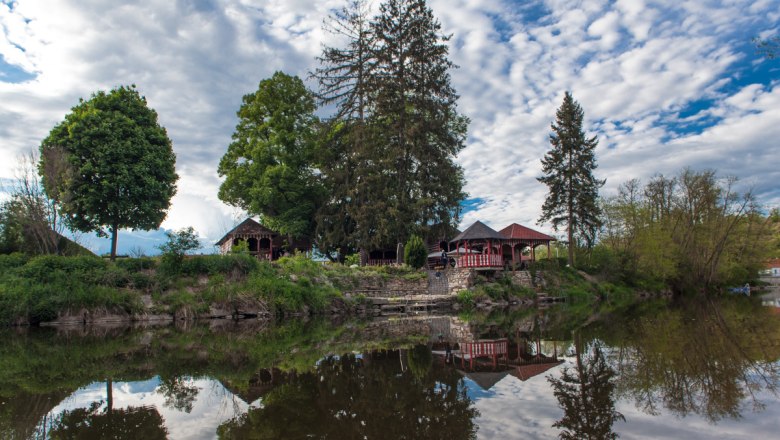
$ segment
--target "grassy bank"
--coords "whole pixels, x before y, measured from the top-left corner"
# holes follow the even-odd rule
[[[208,312],[214,305],[227,309],[242,306],[276,315],[291,313],[318,313],[334,306],[345,308],[360,299],[347,300],[341,293],[355,288],[368,279],[378,286],[393,278],[422,280],[426,273],[403,267],[358,268],[318,263],[302,256],[287,257],[273,263],[261,262],[246,254],[191,256],[175,262],[162,258],[143,258],[121,259],[114,262],[91,256],[62,257],[58,256],[27,257],[21,254],[0,255],[0,325],[47,322],[55,319],[62,313],[86,310],[129,315],[143,313],[194,316]],[[144,306],[144,299],[153,301],[151,307]]]

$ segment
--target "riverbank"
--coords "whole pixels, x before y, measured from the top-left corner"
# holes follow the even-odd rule
[[[160,321],[171,320],[269,318],[281,316],[405,313],[413,310],[490,308],[511,305],[529,305],[553,297],[586,303],[612,297],[635,297],[636,293],[629,288],[588,280],[571,269],[540,266],[530,272],[509,273],[504,276],[487,278],[468,271],[429,272],[404,266],[358,267],[316,262],[302,256],[287,257],[269,264],[244,254],[191,256],[173,265],[160,258],[127,258],[113,262],[90,256],[62,257],[54,256],[28,257],[18,254],[0,256],[0,325],[25,325]]]

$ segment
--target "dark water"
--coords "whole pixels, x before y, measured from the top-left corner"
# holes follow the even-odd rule
[[[96,328],[5,330],[0,336],[0,439],[56,438],[187,439],[214,438],[259,439],[331,438],[336,439],[379,439],[558,438],[685,438],[777,438],[780,431],[780,318],[756,301],[740,301],[675,304],[656,302],[602,307],[582,306],[454,316],[420,315],[338,323],[325,320],[297,321],[277,324],[247,321],[139,328]],[[477,358],[472,366],[456,357],[469,341],[507,340],[507,359]],[[448,343],[455,357],[448,358]]]

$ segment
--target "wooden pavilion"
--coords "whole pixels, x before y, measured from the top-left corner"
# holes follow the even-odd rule
[[[516,223],[510,225],[498,232],[481,222],[477,221],[450,241],[450,251],[448,255],[456,259],[456,267],[483,269],[490,270],[499,269],[511,264],[514,267],[521,266],[525,260],[535,261],[535,247],[546,244],[550,257],[550,242],[555,241],[555,238]],[[530,248],[530,256],[526,258],[521,254],[525,248]]]
[[[500,250],[504,238],[501,234],[479,221],[477,221],[450,241],[450,245],[455,245],[455,249],[448,252],[448,256],[454,256],[456,260],[456,267],[463,268],[490,269],[499,269],[503,267],[503,260]]]
[[[522,253],[525,248],[530,248],[530,261],[535,261],[535,248],[540,245],[546,245],[548,258],[551,256],[550,249],[550,242],[557,240],[555,238],[516,223],[514,223],[499,231],[503,238],[501,246],[501,254],[505,261],[510,262],[514,266],[521,265],[524,259]]]
[[[311,244],[306,240],[297,239],[293,240],[292,249],[285,237],[278,233],[250,218],[248,218],[228,232],[216,243],[223,255],[229,253],[234,246],[238,245],[242,242],[247,242],[249,253],[259,259],[271,261],[275,260],[282,256],[287,252],[292,252],[296,251],[307,252],[311,251]]]

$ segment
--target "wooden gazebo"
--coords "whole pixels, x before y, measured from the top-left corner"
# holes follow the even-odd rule
[[[500,251],[500,247],[504,238],[501,234],[479,221],[477,221],[468,228],[456,236],[450,243],[455,245],[455,250],[448,253],[448,255],[453,256],[456,261],[456,267],[465,268],[488,269],[497,269],[503,267],[503,259]]]
[[[540,245],[546,245],[548,258],[551,256],[550,249],[550,243],[557,240],[555,238],[516,223],[513,223],[503,229],[499,232],[503,239],[501,246],[501,254],[505,261],[510,262],[514,265],[522,263],[522,250],[527,247],[530,248],[530,260],[535,262],[535,248]]]

